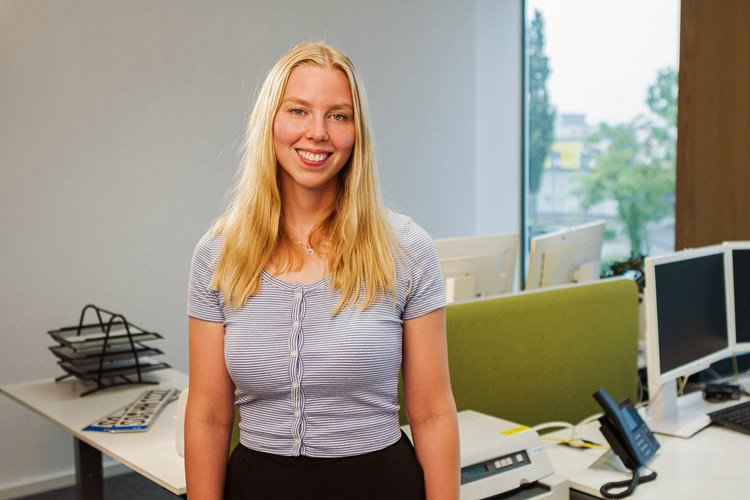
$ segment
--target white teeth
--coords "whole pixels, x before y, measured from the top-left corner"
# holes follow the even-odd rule
[[[327,153],[316,154],[301,150],[298,150],[298,154],[305,159],[309,161],[319,162],[325,160],[328,155]]]

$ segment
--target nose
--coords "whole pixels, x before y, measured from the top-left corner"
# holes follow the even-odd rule
[[[317,117],[311,120],[309,129],[307,134],[308,138],[316,142],[324,142],[328,140],[328,136],[326,124],[324,118],[320,117],[320,118]]]

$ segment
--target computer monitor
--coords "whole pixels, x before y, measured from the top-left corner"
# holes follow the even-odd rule
[[[534,236],[530,239],[529,262],[527,278],[524,289],[533,289],[563,284],[590,281],[598,279],[601,273],[601,255],[605,229],[606,225],[605,221],[596,221],[589,223],[583,224],[544,234]]]
[[[512,292],[514,286],[516,261],[519,249],[519,235],[514,233],[444,238],[435,240],[435,244],[445,280],[448,303],[463,300]]]
[[[701,401],[692,407],[679,398],[677,392],[677,378],[688,376],[708,368],[710,364],[731,355],[733,344],[728,325],[729,319],[726,297],[726,284],[728,277],[724,245],[708,246],[645,259],[645,291],[644,295],[647,321],[646,336],[647,373],[649,392],[649,426],[653,431],[687,438],[710,423]]]
[[[734,336],[736,353],[745,353],[750,352],[750,241],[726,242],[727,267],[732,270],[728,277],[727,290],[727,300],[730,313],[729,319],[730,329]]]

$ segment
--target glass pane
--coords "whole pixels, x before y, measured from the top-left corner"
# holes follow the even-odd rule
[[[605,271],[613,261],[625,261],[632,256],[661,254],[674,250],[674,175],[676,151],[677,77],[679,42],[679,0],[565,0],[527,0],[526,5],[527,122],[526,145],[526,234],[530,236],[603,218],[607,223],[602,262]]]

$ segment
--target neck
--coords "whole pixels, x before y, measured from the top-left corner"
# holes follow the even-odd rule
[[[301,212],[293,210],[290,213],[285,205],[283,215],[283,222],[286,229],[289,233],[291,237],[306,246],[310,245],[309,237],[316,223],[319,219],[317,213],[313,215],[306,212]]]
[[[320,221],[327,215],[334,200],[332,196],[322,196],[316,192],[317,196],[311,196],[310,193],[296,191],[298,192],[282,192],[282,203],[283,207],[282,214],[284,225],[294,238],[298,239],[301,243],[310,246],[309,236],[316,224]]]

